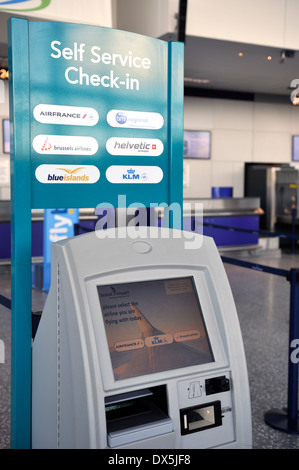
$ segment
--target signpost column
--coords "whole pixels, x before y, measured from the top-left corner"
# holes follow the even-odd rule
[[[10,70],[10,116],[14,130],[14,139],[12,147],[12,287],[13,291],[12,332],[13,358],[12,379],[15,384],[12,390],[12,442],[14,447],[30,447],[31,359],[31,209],[72,208],[94,208],[98,205],[117,208],[121,196],[127,206],[140,204],[148,208],[161,204],[182,206],[183,132],[183,44],[166,42],[128,32],[93,26],[64,23],[30,21],[11,17],[9,30]],[[174,223],[170,218],[169,227],[182,228],[181,218]]]
[[[11,163],[11,320],[11,446],[15,448],[30,448],[31,396],[31,162],[30,139],[29,82],[29,57],[28,40],[23,38],[28,38],[28,23],[14,18],[13,25],[9,32],[9,70],[11,70],[9,95],[10,101],[10,118],[14,128],[11,144],[13,151]]]

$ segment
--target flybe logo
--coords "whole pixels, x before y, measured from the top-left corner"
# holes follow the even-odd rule
[[[88,107],[64,106],[60,105],[40,104],[34,108],[33,114],[35,119],[40,123],[64,125],[91,126],[93,126],[97,124],[99,120],[98,112],[95,109]]]
[[[125,110],[116,110],[110,110],[107,115],[107,121],[110,126],[115,127],[131,128],[142,129],[160,129],[164,124],[164,119],[162,115],[158,113],[152,112],[131,111]]]
[[[98,181],[100,177],[100,172],[98,168],[92,165],[79,166],[75,165],[62,165],[60,166],[51,164],[47,165],[45,164],[37,167],[35,174],[38,181],[42,183],[66,183],[64,184],[74,183],[78,184],[83,183],[87,183],[92,184]]]

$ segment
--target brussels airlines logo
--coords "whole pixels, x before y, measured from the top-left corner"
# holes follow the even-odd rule
[[[0,1],[0,10],[5,11],[17,11],[21,12],[32,11],[37,11],[45,8],[49,6],[51,2],[51,0],[6,0],[4,1]],[[18,3],[24,4],[28,4],[28,8],[18,8],[18,5],[14,6],[16,4],[20,4]],[[6,6],[6,8],[1,8],[2,4]]]
[[[47,165],[45,164],[37,167],[35,174],[36,177],[39,182],[44,183],[87,183],[92,184],[98,181],[100,177],[100,173],[97,167],[90,165],[81,166],[73,165],[62,165],[60,166],[51,164]]]
[[[40,154],[49,154],[53,155],[57,154],[62,155],[92,155],[96,153],[98,149],[98,145],[97,141],[93,137],[77,136],[44,135],[37,135],[33,140],[33,147],[36,152]]]
[[[33,113],[34,117],[38,122],[45,123],[63,125],[91,126],[97,125],[99,118],[98,112],[94,109],[89,107],[84,107],[66,106],[58,105],[40,104],[35,107]]]
[[[112,155],[138,155],[142,154],[152,156],[157,156],[161,155],[164,149],[164,146],[161,140],[157,139],[128,138],[123,138],[117,137],[115,138],[111,138],[107,141],[106,146],[107,151]]]

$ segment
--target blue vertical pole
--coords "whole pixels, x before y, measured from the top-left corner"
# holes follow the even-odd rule
[[[288,426],[291,431],[299,432],[298,421],[298,361],[292,361],[293,341],[299,338],[299,270],[293,268],[290,272],[291,293],[290,296],[290,313],[289,336],[289,357],[288,380]]]
[[[295,235],[296,237],[296,209],[292,209],[292,254],[295,254],[296,240]]]
[[[13,134],[11,138],[11,292],[12,298],[11,323],[11,447],[22,449],[30,448],[31,424],[31,175],[29,85],[29,52],[28,45],[29,39],[28,28],[28,21],[21,19],[11,18],[8,25],[9,69],[10,77],[9,90],[10,112],[11,127],[13,127]]]
[[[168,128],[169,156],[169,204],[176,203],[181,206],[181,215],[180,220],[173,218],[173,211],[169,215],[169,222],[170,228],[175,228],[181,230],[183,227],[182,221],[183,217],[183,134],[184,112],[184,44],[176,42],[169,42],[168,67],[168,114],[170,122]]]
[[[288,375],[288,401],[287,408],[276,409],[271,409],[265,413],[265,422],[274,428],[288,433],[299,434],[298,392],[298,360],[293,360],[292,355],[294,347],[293,346],[293,341],[296,340],[296,345],[299,337],[299,270],[293,267],[289,272],[287,276],[288,281],[290,281],[290,309],[289,332],[289,352]]]

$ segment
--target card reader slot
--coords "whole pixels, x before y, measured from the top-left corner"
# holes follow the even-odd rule
[[[144,403],[141,402],[141,400],[127,400],[129,401],[119,402],[105,407],[106,412],[106,416],[107,422],[115,419],[119,419],[130,416],[136,415],[146,411],[147,409]]]
[[[120,394],[111,396],[105,397],[105,405],[109,405],[115,403],[121,402],[125,402],[126,400],[130,400],[147,396],[153,395],[153,392],[149,389],[141,389],[143,390],[139,390]]]

